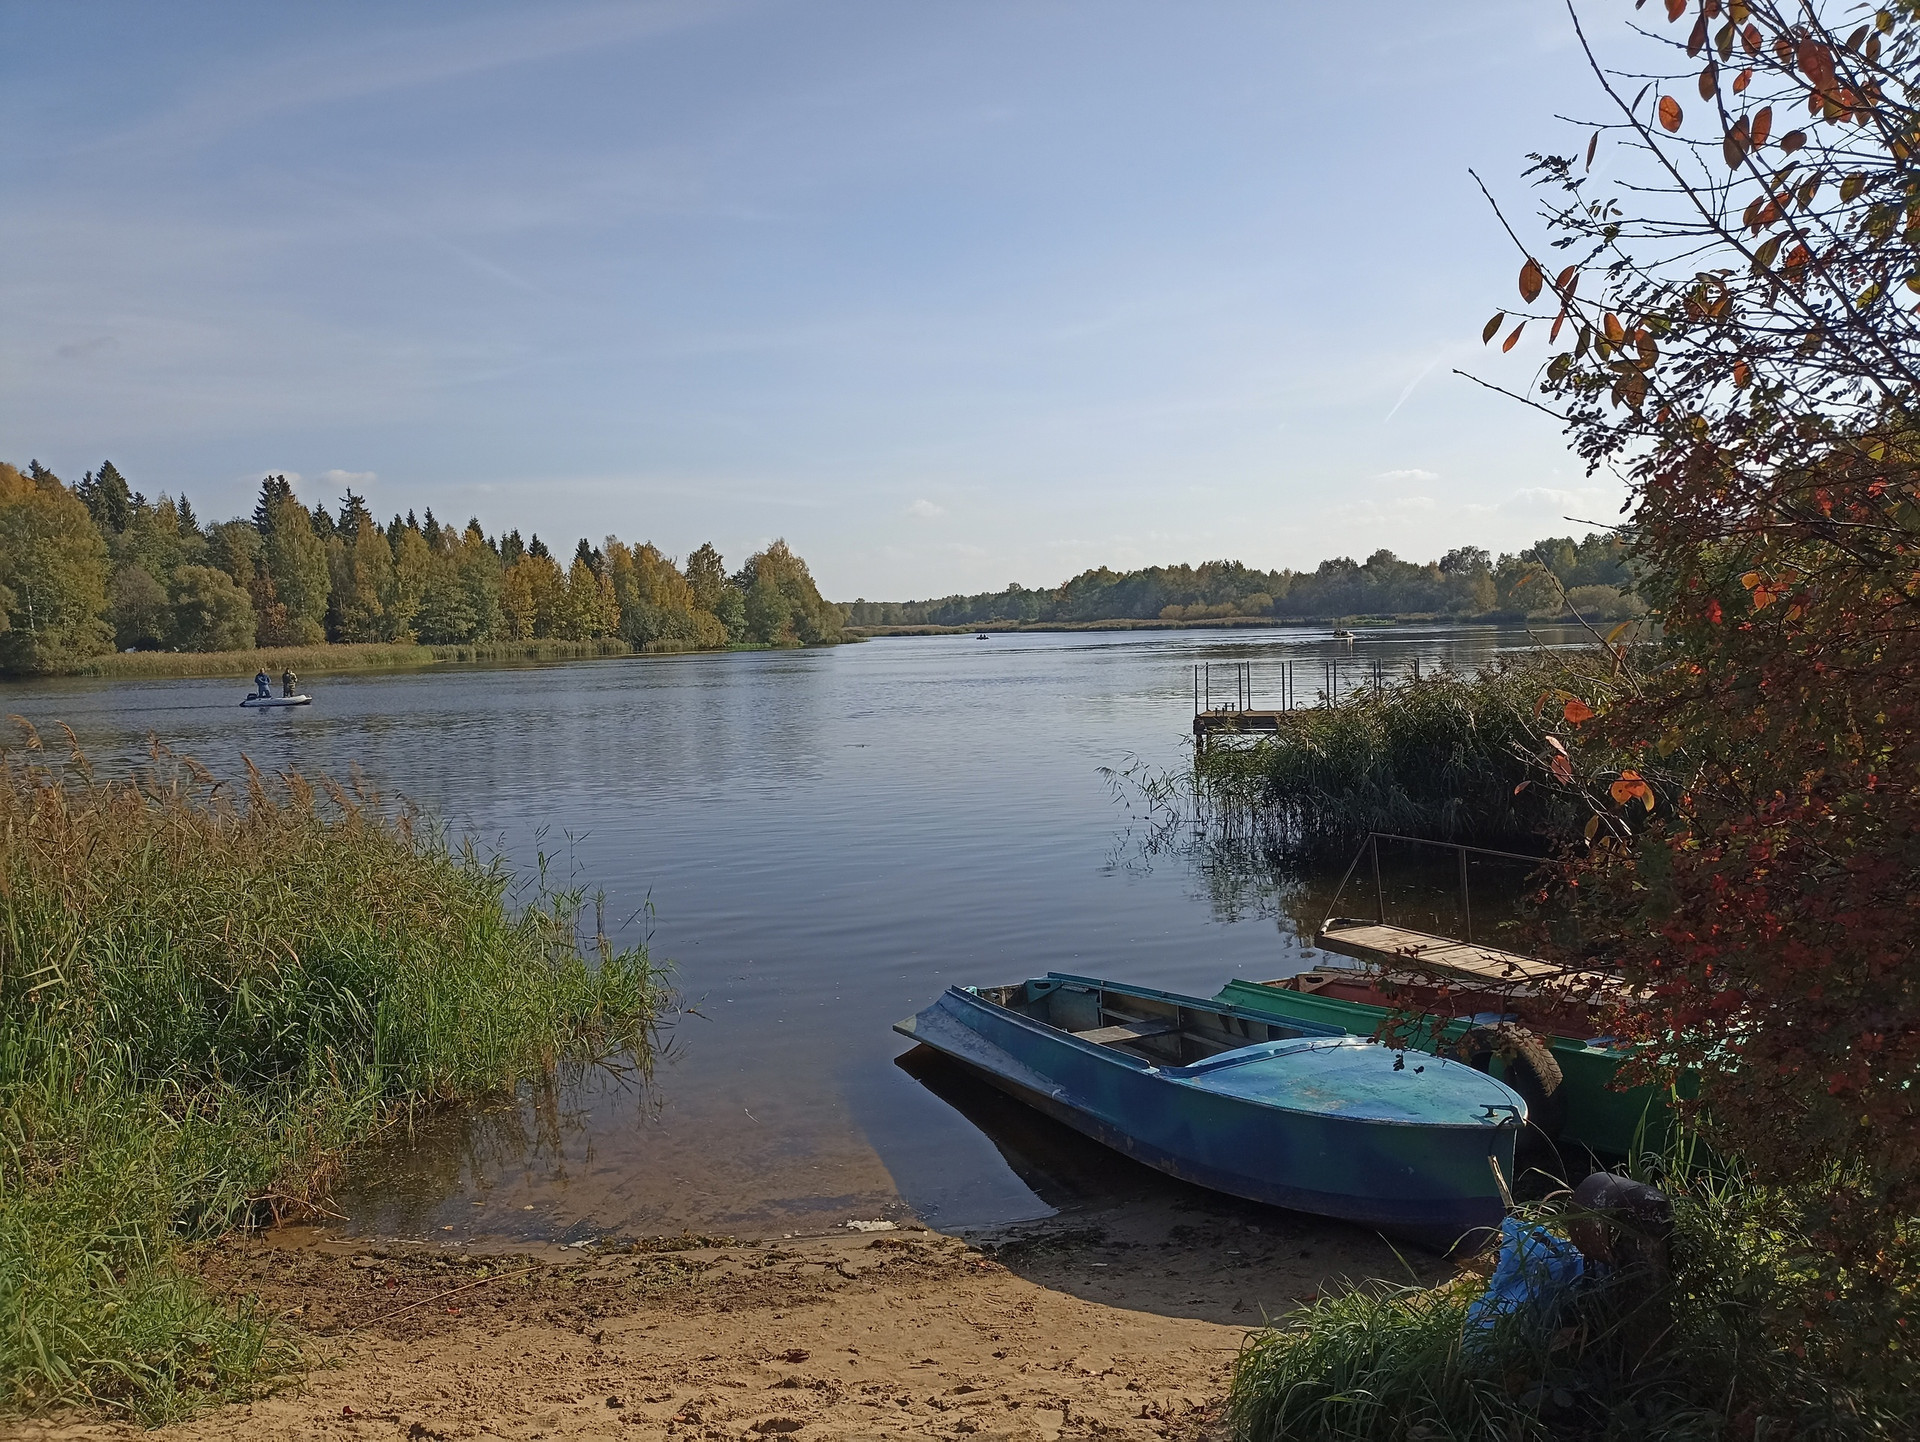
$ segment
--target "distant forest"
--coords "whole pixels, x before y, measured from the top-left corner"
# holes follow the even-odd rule
[[[429,645],[615,638],[640,651],[694,650],[739,644],[802,645],[840,639],[842,614],[821,597],[804,561],[778,540],[730,573],[712,544],[701,545],[681,565],[651,544],[579,540],[569,556],[553,554],[538,535],[488,535],[475,518],[461,527],[409,512],[382,525],[350,489],[333,509],[305,505],[285,476],[266,476],[252,516],[203,524],[185,496],[146,498],[108,461],[71,487],[36,461],[24,471],[0,462],[0,672],[25,674],[59,671],[111,649],[209,651],[364,642],[416,642]]]
[[[905,602],[854,601],[843,608],[851,626],[972,626],[993,623],[1080,623],[1111,620],[1197,621],[1238,617],[1315,617],[1437,615],[1482,618],[1558,617],[1571,607],[1589,619],[1622,619],[1645,614],[1622,539],[1593,532],[1582,539],[1550,538],[1496,560],[1480,547],[1462,547],[1426,564],[1405,561],[1383,548],[1359,563],[1347,557],[1324,561],[1312,572],[1262,571],[1232,560],[1119,572],[1104,567],[1083,572],[1055,589],[1029,589],[1016,584],[998,592]]]

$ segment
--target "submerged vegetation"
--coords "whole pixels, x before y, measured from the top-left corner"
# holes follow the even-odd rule
[[[0,760],[0,1249],[0,1413],[87,1402],[151,1421],[254,1388],[295,1360],[269,1319],[204,1298],[180,1260],[189,1243],[316,1208],[350,1148],[425,1109],[498,1095],[571,1059],[646,1053],[661,981],[644,951],[581,951],[578,896],[543,894],[516,908],[508,875],[359,788],[250,774],[237,795],[192,764],[162,755],[132,780],[97,780],[79,753],[54,764],[29,732],[27,750]]]

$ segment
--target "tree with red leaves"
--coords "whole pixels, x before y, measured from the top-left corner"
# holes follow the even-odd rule
[[[1765,1178],[1806,1198],[1853,1344],[1889,1360],[1913,1357],[1914,1219],[1920,1207],[1920,379],[1920,4],[1868,13],[1811,0],[1658,0],[1670,29],[1640,29],[1653,78],[1604,65],[1579,35],[1611,113],[1571,155],[1533,156],[1552,262],[1521,240],[1520,313],[1495,315],[1482,338],[1511,351],[1529,325],[1548,329],[1551,353],[1524,400],[1559,414],[1590,466],[1614,468],[1630,486],[1629,535],[1665,644],[1640,674],[1624,665],[1608,693],[1565,698],[1552,766],[1591,802],[1587,849],[1568,877],[1582,914],[1605,925],[1607,950],[1655,1006],[1623,1021],[1703,1079],[1698,1106],[1709,1135]],[[1605,146],[1614,181],[1598,194],[1592,167]]]

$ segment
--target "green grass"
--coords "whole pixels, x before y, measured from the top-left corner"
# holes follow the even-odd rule
[[[578,895],[541,894],[515,907],[508,874],[369,795],[293,777],[251,777],[236,795],[163,753],[136,782],[93,781],[78,754],[56,767],[32,750],[0,763],[0,1414],[84,1403],[151,1422],[260,1387],[298,1363],[290,1344],[265,1318],[209,1302],[180,1263],[184,1248],[232,1229],[302,1214],[319,1203],[351,1148],[425,1109],[499,1095],[571,1058],[646,1052],[661,982],[644,952],[582,951]]]
[[[1236,1365],[1229,1406],[1240,1442],[1476,1442],[1489,1438],[1683,1442],[1764,1437],[1840,1441],[1913,1437],[1920,1380],[1911,1363],[1870,1346],[1849,1326],[1807,1326],[1838,1282],[1822,1268],[1815,1239],[1818,1199],[1763,1189],[1727,1168],[1694,1168],[1665,1184],[1675,1203],[1673,1282],[1662,1300],[1651,1305],[1597,1288],[1547,1322],[1519,1314],[1470,1339],[1466,1313],[1484,1280],[1469,1273],[1438,1289],[1387,1286],[1345,1287],[1288,1315],[1250,1339]],[[1528,1217],[1563,1232],[1565,1203],[1527,1207]]]
[[[1584,672],[1603,662],[1587,652],[1544,652],[1515,658],[1475,673],[1444,673],[1347,694],[1337,705],[1305,708],[1286,714],[1279,736],[1236,745],[1214,745],[1195,754],[1195,798],[1216,819],[1252,824],[1297,856],[1344,854],[1371,830],[1522,850],[1545,840],[1577,833],[1578,821],[1566,801],[1544,786],[1521,784],[1534,780],[1554,709],[1539,717],[1540,698],[1564,687],[1587,691]]]

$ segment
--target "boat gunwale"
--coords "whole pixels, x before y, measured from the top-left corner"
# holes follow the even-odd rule
[[[1431,1060],[1471,1074],[1477,1084],[1491,1084],[1512,1098],[1509,1103],[1477,1103],[1481,1108],[1512,1106],[1514,1115],[1451,1121],[1360,1116],[1217,1089],[1199,1084],[1206,1071],[1160,1065],[1117,1048],[1083,1040],[1070,1031],[1041,1022],[985,997],[978,988],[953,984],[944,993],[1008,1019],[1037,1037],[1069,1044],[1080,1053],[1226,1101],[1288,1115],[1338,1120],[1358,1125],[1483,1134],[1489,1130],[1520,1129],[1529,1124],[1526,1100],[1503,1082],[1463,1063],[1439,1056]],[[1042,980],[1068,981],[1179,1004],[1199,1003],[1195,1008],[1273,1026],[1275,1017],[1211,1003],[1207,999],[1072,974],[1049,972]],[[1284,1046],[1294,1042],[1333,1043],[1335,1049],[1372,1048],[1406,1052],[1322,1023],[1301,1022],[1320,1034],[1250,1043],[1249,1047],[1219,1054],[1221,1058],[1256,1047]],[[910,1026],[921,1013],[916,1013],[893,1028],[916,1041],[924,1041]],[[1244,1058],[1248,1062],[1268,1059],[1269,1054]],[[1202,1068],[1217,1057],[1194,1064]],[[939,1006],[938,999],[924,1011]]]

